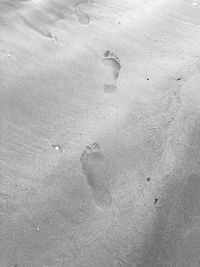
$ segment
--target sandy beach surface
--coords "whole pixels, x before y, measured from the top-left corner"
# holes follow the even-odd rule
[[[45,0],[19,1],[0,0],[0,267],[200,267],[200,261],[200,45],[200,0],[109,0],[61,1]]]

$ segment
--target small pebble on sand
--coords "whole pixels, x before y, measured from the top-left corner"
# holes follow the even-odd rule
[[[156,199],[155,197],[154,204],[156,204],[158,200],[157,197]]]
[[[54,149],[55,150],[60,153],[64,152],[63,151],[63,150],[62,146],[61,146],[57,144],[56,145],[52,145],[52,146]]]

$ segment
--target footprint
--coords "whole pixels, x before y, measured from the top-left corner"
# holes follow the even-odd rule
[[[112,52],[108,50],[104,53],[103,63],[107,69],[109,76],[108,80],[104,83],[104,92],[107,93],[112,93],[116,91],[117,87],[117,80],[119,76],[119,74],[121,67],[120,61],[117,55]]]
[[[75,10],[75,12],[73,13],[75,13],[77,17],[79,22],[84,25],[86,25],[90,23],[90,19],[89,15],[88,15],[84,13],[79,10]]]
[[[112,202],[111,191],[111,183],[108,171],[106,164],[106,162],[102,153],[101,154],[100,146],[96,143],[95,143],[90,146],[86,147],[81,155],[80,160],[82,165],[82,169],[84,174],[87,178],[88,185],[90,186],[94,200],[97,206],[103,209],[104,209],[111,206]]]
[[[84,0],[82,1],[77,3],[73,5],[74,10],[74,14],[76,15],[79,22],[84,25],[88,25],[90,22],[90,16],[83,11],[83,6],[89,6],[93,4],[93,1],[89,0]]]

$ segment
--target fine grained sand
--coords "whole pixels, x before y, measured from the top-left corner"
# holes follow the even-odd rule
[[[0,267],[22,266],[27,267],[60,266],[97,267],[122,266],[145,267],[159,267],[163,266],[176,267],[200,266],[200,173],[199,169],[200,131],[199,93],[200,81],[200,68],[199,51],[200,1],[189,0],[95,1],[16,1],[12,3],[5,0],[0,0],[0,172]]]

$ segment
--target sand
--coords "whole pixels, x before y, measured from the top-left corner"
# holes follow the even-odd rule
[[[0,267],[42,267],[46,266],[63,267],[108,267],[112,266],[135,267],[192,267],[200,266],[200,163],[199,152],[200,113],[199,109],[200,63],[199,53],[200,27],[200,2],[192,0],[150,0],[66,1],[17,1],[13,4],[0,0],[0,205]]]

